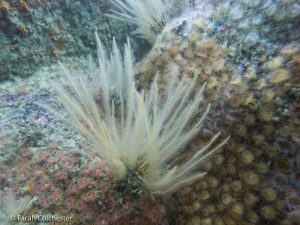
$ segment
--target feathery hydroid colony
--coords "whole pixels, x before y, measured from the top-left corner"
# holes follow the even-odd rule
[[[136,26],[135,34],[145,39],[151,43],[154,43],[158,34],[160,33],[164,26],[167,18],[167,13],[170,8],[171,4],[168,0],[142,0],[144,1],[136,0],[124,0],[126,1],[118,0],[111,0],[112,3],[117,7],[118,11],[113,11],[113,15],[108,15],[111,17],[127,22]]]
[[[107,57],[105,50],[97,35],[96,36],[99,66],[90,63],[88,80],[74,78],[67,70],[63,68],[66,77],[63,84],[54,86],[59,99],[71,117],[67,119],[51,108],[46,107],[60,118],[66,120],[97,143],[104,158],[112,163],[115,176],[119,179],[123,179],[128,171],[138,171],[147,188],[153,193],[160,194],[173,191],[179,187],[202,177],[204,172],[193,172],[197,166],[217,149],[226,143],[227,139],[213,149],[209,150],[210,147],[221,134],[217,134],[190,159],[181,165],[176,165],[175,159],[178,155],[178,151],[182,149],[198,132],[209,111],[210,105],[205,109],[200,119],[196,122],[191,124],[191,120],[198,111],[203,95],[204,86],[192,97],[192,92],[196,82],[196,77],[190,86],[184,79],[177,82],[173,74],[168,82],[163,99],[159,94],[157,82],[158,76],[157,74],[147,94],[137,92],[134,82],[134,76],[135,70],[129,42],[125,46],[123,61],[119,50],[114,39],[111,55]],[[94,99],[97,94],[101,96],[99,103]]]

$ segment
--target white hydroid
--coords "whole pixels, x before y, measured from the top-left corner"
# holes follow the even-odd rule
[[[147,188],[153,193],[161,194],[173,191],[202,177],[204,172],[193,172],[202,162],[216,150],[226,143],[227,139],[212,149],[211,147],[220,134],[217,134],[203,146],[187,161],[181,164],[177,164],[175,159],[179,156],[179,152],[199,131],[210,109],[209,105],[201,110],[199,106],[203,99],[203,92],[205,85],[195,94],[191,93],[195,89],[196,77],[190,85],[185,80],[177,81],[175,75],[171,76],[162,95],[159,92],[157,82],[159,74],[154,79],[147,94],[137,91],[134,82],[135,70],[129,42],[125,45],[123,60],[114,39],[111,53],[108,57],[104,48],[96,34],[98,53],[98,67],[91,62],[89,67],[88,78],[75,78],[67,70],[63,68],[65,75],[63,84],[54,86],[59,100],[68,112],[70,118],[65,118],[52,108],[45,107],[62,119],[67,121],[89,137],[99,145],[99,151],[105,159],[111,162],[115,176],[119,179],[125,178],[127,171],[138,170]],[[203,115],[196,121],[191,121],[195,114],[199,113],[199,109]],[[98,101],[94,100],[97,94],[99,96]]]
[[[169,0],[110,0],[116,6],[117,10],[113,11],[113,14],[108,16],[127,22],[136,26],[135,33],[142,38],[143,38],[152,43],[156,40],[157,35],[160,33],[164,26],[167,19],[167,14],[169,9],[171,5]]]

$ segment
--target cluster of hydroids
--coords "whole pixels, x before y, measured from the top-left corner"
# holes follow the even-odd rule
[[[55,114],[58,118],[67,121],[93,140],[96,144],[101,156],[111,163],[114,174],[117,179],[122,179],[131,171],[137,171],[146,188],[155,194],[161,194],[173,191],[204,176],[203,172],[194,172],[199,165],[216,150],[226,143],[228,139],[226,139],[212,149],[211,147],[221,133],[218,133],[195,153],[192,157],[182,164],[178,164],[179,151],[198,133],[210,109],[210,105],[201,109],[202,115],[197,121],[191,121],[199,111],[199,106],[203,99],[204,84],[198,92],[193,94],[195,88],[196,76],[190,85],[183,79],[179,81],[175,75],[171,76],[165,87],[164,93],[160,94],[157,82],[159,75],[157,74],[146,94],[137,90],[134,81],[135,69],[129,41],[125,46],[124,57],[122,57],[114,39],[111,54],[108,56],[102,44],[96,34],[98,61],[98,65],[91,62],[86,76],[80,77],[75,77],[63,67],[65,77],[63,83],[54,85],[59,101],[63,104],[70,117],[63,117],[60,112],[46,106],[46,108]]]

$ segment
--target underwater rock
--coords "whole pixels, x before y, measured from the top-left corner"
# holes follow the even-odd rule
[[[98,0],[84,1],[86,0],[64,1],[39,1],[33,0],[25,1],[21,0],[19,1],[1,1],[0,6],[0,42],[2,49],[0,56],[1,65],[0,70],[0,80],[11,80],[15,77],[20,77],[25,78],[31,76],[42,66],[48,66],[60,60],[72,62],[77,61],[84,54],[90,54],[95,46],[94,37],[95,27],[98,30],[101,37],[104,42],[108,43],[112,36],[125,40],[126,39],[118,34],[130,34],[129,27],[110,21],[104,14],[111,8],[104,1]],[[113,22],[114,26],[110,25]]]
[[[200,168],[208,174],[201,180],[178,191],[172,200],[167,196],[153,200],[150,195],[139,195],[139,191],[127,193],[135,184],[124,183],[118,187],[114,182],[109,164],[95,155],[94,147],[85,138],[66,126],[53,120],[48,114],[33,106],[32,102],[40,99],[59,108],[53,96],[42,92],[31,95],[32,89],[22,89],[18,82],[13,83],[17,91],[13,94],[0,94],[1,112],[0,131],[0,184],[1,190],[12,186],[20,197],[32,197],[36,202],[29,213],[37,213],[41,209],[54,214],[67,214],[76,215],[77,224],[165,224],[172,223],[177,225],[230,224],[271,224],[286,225],[297,224],[299,216],[299,198],[300,132],[299,80],[300,62],[300,47],[297,26],[299,19],[299,10],[296,1],[258,1],[239,0],[222,3],[208,3],[207,7],[216,10],[208,17],[200,10],[205,1],[197,1],[197,7],[178,18],[179,23],[168,24],[148,54],[139,64],[136,77],[136,84],[147,93],[147,88],[158,70],[161,75],[157,85],[160,90],[164,89],[171,73],[176,73],[178,80],[185,78],[190,81],[197,76],[195,91],[206,81],[205,98],[211,105],[209,117],[194,140],[182,152],[181,158],[187,158],[198,150],[216,131],[221,131],[223,138],[231,136],[230,140],[222,151],[218,151]],[[79,54],[75,48],[69,50],[76,42],[81,55],[94,45],[89,35],[83,34],[81,41],[71,37],[69,44],[65,41],[72,29],[81,30],[72,23],[59,23],[49,18],[43,20],[53,33],[51,37],[52,46],[57,52],[50,56],[59,58]],[[0,34],[3,47],[4,62],[19,62],[19,50],[26,55],[25,47],[16,40],[12,44],[9,36]],[[44,9],[36,9],[29,0],[20,13],[33,18],[44,16]],[[14,20],[17,25],[25,24],[20,33],[21,40],[31,40],[29,36],[37,30],[25,21]],[[79,8],[78,2],[64,1],[66,10],[75,13]],[[0,17],[3,18],[17,7],[17,2],[8,10],[2,7]],[[104,23],[99,29],[105,32],[117,29],[114,25]],[[38,49],[33,55],[38,64],[40,55],[51,58]],[[18,65],[14,68],[5,67],[5,71],[23,71]],[[36,124],[23,129],[30,120]],[[58,32],[61,28],[67,29],[66,35]],[[4,28],[8,27],[6,19],[3,24]],[[46,83],[53,78],[46,77]],[[24,75],[28,74],[29,69],[24,71]],[[284,8],[280,15],[280,7]],[[104,40],[110,38],[103,35]],[[107,4],[104,9],[109,10]]]
[[[287,113],[283,117],[284,109],[291,100],[286,100],[286,93],[297,87],[297,83],[291,83],[292,58],[299,53],[298,43],[295,39],[292,43],[286,44],[286,40],[278,39],[275,44],[272,32],[261,34],[266,27],[272,30],[271,25],[257,26],[270,20],[254,11],[268,3],[256,1],[251,5],[244,4],[254,9],[247,10],[238,5],[228,8],[229,13],[225,15],[225,8],[218,11],[228,27],[223,30],[216,30],[211,33],[204,32],[211,27],[204,20],[200,13],[193,19],[189,20],[187,15],[183,16],[187,24],[198,21],[200,29],[196,42],[185,41],[190,38],[194,40],[196,30],[191,30],[186,37],[176,37],[176,33],[164,31],[148,55],[139,64],[137,79],[138,85],[145,88],[154,75],[156,70],[165,73],[175,67],[178,72],[183,76],[192,78],[197,74],[200,86],[203,82],[207,82],[206,91],[207,101],[212,104],[211,118],[212,122],[205,125],[204,129],[186,151],[187,153],[203,143],[205,137],[216,129],[221,129],[224,135],[231,133],[230,141],[224,150],[220,152],[202,168],[209,174],[202,180],[176,194],[180,205],[178,210],[179,224],[218,224],[258,224],[262,223],[283,224],[287,213],[284,203],[286,192],[282,193],[279,189],[279,185],[274,185],[272,179],[279,170],[275,162],[280,161],[282,152],[277,150],[274,140],[282,135],[278,132],[284,125],[279,121],[291,120],[291,116]],[[162,54],[168,54],[169,49],[165,48],[165,42],[169,46],[176,46],[179,52],[162,63],[155,63]],[[243,21],[258,16],[257,22],[253,18],[243,29],[234,27],[234,21]],[[282,169],[286,178],[293,169],[295,164],[287,162]],[[291,152],[289,158],[292,162],[296,159],[295,152]],[[289,133],[293,126],[290,124],[284,133]],[[279,6],[270,1],[277,11]],[[244,43],[245,47],[242,52],[240,43]],[[165,87],[162,79],[160,89]],[[217,22],[219,18],[210,18]],[[293,187],[292,183],[286,185]],[[250,29],[254,25],[258,27]]]

